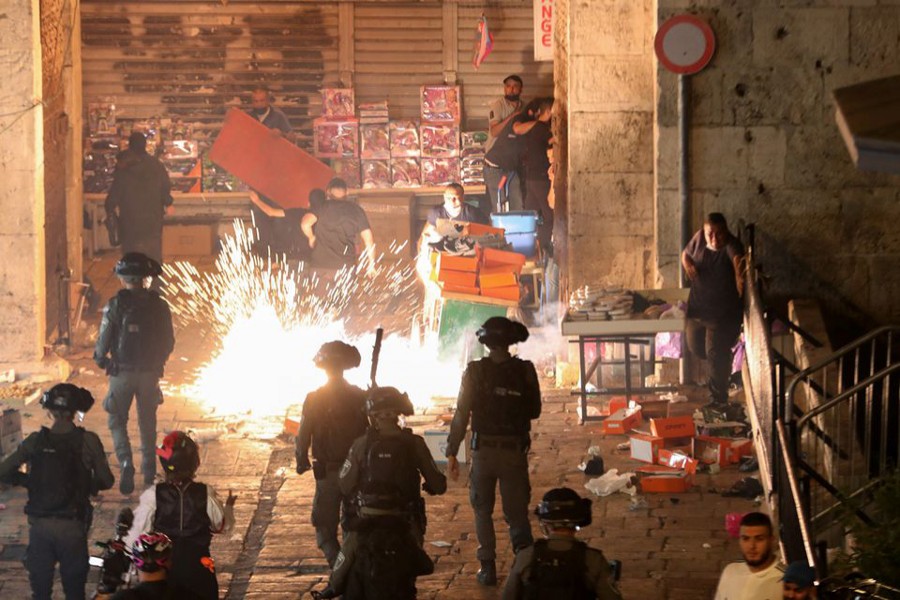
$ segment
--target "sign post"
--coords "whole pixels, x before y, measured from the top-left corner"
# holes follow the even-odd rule
[[[534,61],[553,61],[553,0],[533,0],[533,23],[534,45]]]

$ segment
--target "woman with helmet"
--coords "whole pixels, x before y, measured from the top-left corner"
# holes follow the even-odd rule
[[[236,498],[230,494],[223,506],[212,486],[193,480],[200,463],[199,450],[195,442],[184,432],[174,430],[165,437],[162,444],[156,451],[165,474],[165,481],[148,488],[141,496],[132,527],[125,541],[132,545],[142,533],[153,531],[164,533],[172,540],[172,569],[168,576],[173,584],[184,588],[204,599],[218,600],[218,588],[214,563],[210,555],[211,538],[213,534],[230,532],[234,524],[233,507]]]
[[[28,501],[24,509],[29,521],[29,541],[25,562],[34,599],[51,600],[55,565],[57,560],[66,600],[84,599],[88,568],[87,532],[91,524],[93,508],[89,497],[112,487],[114,480],[101,441],[97,435],[74,424],[74,414],[87,412],[95,402],[88,390],[66,383],[55,386],[41,396],[40,404],[52,416],[52,425],[28,436],[12,454],[0,463],[0,482],[28,487]],[[21,465],[28,463],[28,475],[19,470]]]
[[[403,600],[416,598],[416,576],[433,573],[433,564],[422,548],[426,523],[425,508],[420,489],[434,496],[446,492],[446,478],[438,469],[423,438],[400,426],[399,415],[413,415],[414,408],[408,396],[393,387],[374,387],[368,394],[366,408],[371,424],[367,431],[353,443],[340,474],[340,486],[343,493],[355,498],[359,515],[338,556],[328,587],[317,596],[324,598],[344,597],[348,600],[374,600],[384,598]]]
[[[525,325],[503,317],[490,317],[477,332],[478,341],[488,348],[489,356],[469,363],[463,375],[456,408],[448,436],[446,452],[450,477],[455,481],[459,475],[459,464],[456,456],[472,416],[472,465],[470,473],[470,500],[475,516],[476,533],[479,543],[477,554],[481,567],[475,578],[483,585],[496,585],[496,540],[492,516],[495,502],[496,488],[499,481],[502,505],[514,552],[531,545],[533,538],[528,516],[528,506],[531,490],[528,471],[531,420],[538,418],[541,412],[541,394],[536,371],[532,363],[512,356],[508,346],[526,341],[529,335]]]
[[[141,468],[145,487],[153,484],[156,472],[156,461],[154,453],[157,431],[156,411],[163,398],[158,384],[166,362],[174,347],[174,337],[171,313],[167,303],[156,292],[149,289],[152,278],[161,275],[161,267],[156,261],[140,253],[127,253],[116,263],[115,272],[124,287],[105,307],[93,356],[94,361],[109,374],[109,390],[102,407],[108,412],[108,425],[112,435],[115,453],[120,467],[120,492],[126,495],[133,493],[135,471],[127,427],[132,400],[136,397],[138,422],[141,436],[142,463]]]
[[[316,543],[324,554],[330,567],[334,566],[340,547],[337,531],[343,505],[346,520],[347,499],[342,495],[338,481],[340,469],[354,440],[365,433],[367,425],[365,410],[365,392],[344,379],[344,371],[359,366],[361,358],[356,347],[340,341],[333,341],[322,345],[314,359],[315,365],[327,373],[328,383],[308,395],[303,405],[300,428],[296,441],[297,473],[301,475],[312,468],[316,485],[312,508],[311,521],[316,530]],[[310,445],[312,446],[313,463],[308,462]]]
[[[535,511],[546,539],[540,540],[532,546],[523,549],[517,554],[502,594],[502,600],[513,600],[553,598],[562,600],[575,599],[621,600],[621,595],[615,583],[615,575],[603,553],[576,539],[577,530],[588,525],[592,522],[591,499],[582,498],[574,491],[568,488],[555,488],[546,493]]]
[[[168,573],[172,568],[172,542],[168,536],[159,532],[149,532],[140,535],[134,542],[129,553],[132,562],[138,573],[139,584],[132,588],[120,590],[112,596],[110,600],[192,600],[198,598],[195,594],[175,586],[168,578]]]

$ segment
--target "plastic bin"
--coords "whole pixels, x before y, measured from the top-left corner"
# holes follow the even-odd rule
[[[505,239],[513,246],[513,250],[530,258],[536,255],[536,244],[538,217],[537,211],[515,211],[503,213],[491,213],[491,219],[493,227],[499,227],[505,229]]]

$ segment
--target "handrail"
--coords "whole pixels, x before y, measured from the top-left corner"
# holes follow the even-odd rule
[[[805,508],[800,500],[802,496],[790,447],[783,420],[778,420],[775,425],[781,451],[781,457],[786,467],[785,471],[787,477],[793,503],[797,516],[805,553],[809,565],[816,565],[816,559],[808,524],[808,519]]]
[[[882,380],[887,376],[900,369],[900,362],[890,365],[847,390],[835,396],[827,402],[807,411],[796,423],[796,427],[798,430],[812,418],[815,417],[839,404],[847,398],[856,395],[870,386]]]

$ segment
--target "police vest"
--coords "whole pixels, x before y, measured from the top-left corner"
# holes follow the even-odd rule
[[[85,520],[90,509],[89,499],[91,474],[83,462],[84,435],[85,429],[78,427],[74,431],[63,434],[52,433],[48,428],[42,427],[37,436],[37,443],[30,461],[30,467],[28,479],[28,502],[25,508],[25,513],[33,517],[52,517]]]
[[[338,385],[328,385],[313,392],[306,401],[313,403],[310,407],[315,409],[311,416],[313,420],[312,452],[314,459],[322,462],[340,464],[345,460],[352,444],[359,437],[365,434],[368,424],[365,412],[364,392],[355,386],[344,383]]]
[[[410,429],[404,429],[397,435],[383,435],[370,428],[366,434],[365,457],[365,466],[359,491],[359,505],[390,510],[396,509],[407,510],[419,499],[420,475],[414,459],[415,451],[414,444],[415,438]]]
[[[207,485],[191,482],[183,488],[170,483],[161,483],[156,485],[156,509],[153,521],[153,530],[166,534],[173,541],[189,539],[195,543],[208,545],[212,539],[211,522],[207,508]]]
[[[586,587],[585,582],[587,545],[576,540],[568,550],[556,551],[550,549],[548,540],[539,540],[534,543],[533,558],[530,573],[524,587],[526,600],[541,600],[551,598],[555,600],[591,600],[597,597],[595,593]]]
[[[527,370],[529,365],[526,361],[513,357],[499,364],[487,358],[470,363],[469,368],[474,369],[476,393],[472,409],[472,431],[484,435],[523,435],[530,431],[531,409],[528,405],[528,385]]]
[[[116,295],[117,309],[117,336],[114,342],[112,354],[119,366],[140,369],[158,369],[164,366],[169,353],[168,340],[165,339],[162,326],[165,320],[170,318],[164,300],[155,292],[147,290],[120,290]]]

